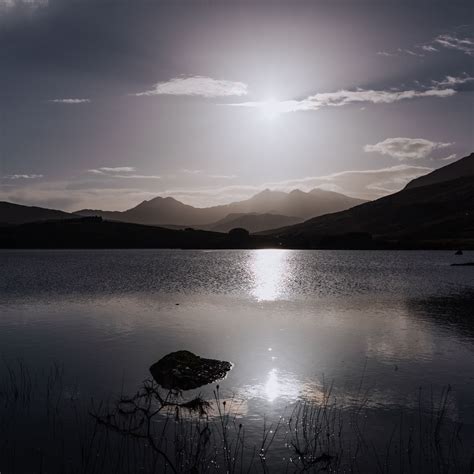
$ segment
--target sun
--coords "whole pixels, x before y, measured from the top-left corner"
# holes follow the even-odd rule
[[[261,106],[262,114],[265,119],[272,120],[279,116],[281,112],[279,105],[280,103],[276,100],[273,98],[269,98],[261,103]]]

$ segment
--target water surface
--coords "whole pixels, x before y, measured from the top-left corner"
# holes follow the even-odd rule
[[[238,250],[212,251],[127,250],[39,251],[0,251],[0,354],[7,363],[20,358],[28,367],[41,371],[55,363],[61,365],[70,380],[76,380],[81,397],[112,397],[122,390],[134,390],[149,374],[148,367],[168,352],[186,348],[202,356],[232,361],[236,366],[220,385],[224,394],[242,400],[242,415],[255,420],[278,415],[298,399],[320,400],[324,387],[333,382],[333,391],[347,408],[358,399],[362,387],[370,393],[370,405],[383,425],[385,412],[417,408],[419,388],[436,391],[449,384],[454,388],[449,407],[449,418],[464,422],[468,439],[472,439],[474,415],[474,267],[450,267],[451,262],[474,260],[472,252],[456,258],[451,252]],[[209,396],[214,386],[201,390]]]

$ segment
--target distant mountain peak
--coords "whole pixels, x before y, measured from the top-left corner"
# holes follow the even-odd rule
[[[348,197],[342,194],[321,190],[317,193],[305,192],[297,188],[287,192],[267,188],[247,199],[228,204],[202,208],[198,208],[183,203],[171,196],[159,196],[142,202],[133,208],[122,212],[92,211],[85,210],[77,213],[81,215],[100,215],[105,219],[150,225],[181,226],[209,226],[218,222],[230,215],[237,214],[242,218],[242,223],[248,223],[253,228],[260,228],[263,221],[268,225],[277,225],[304,220],[324,214],[341,211],[360,204],[364,201]],[[252,219],[243,215],[259,214]]]
[[[260,196],[268,196],[273,194],[277,191],[272,190],[268,188],[265,189],[259,192],[253,196],[254,198]]]

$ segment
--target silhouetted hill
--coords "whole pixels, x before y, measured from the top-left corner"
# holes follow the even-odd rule
[[[290,227],[267,232],[278,239],[286,246],[310,248],[315,247],[377,247],[372,239],[390,246],[396,245],[409,246],[430,246],[429,241],[435,246],[445,246],[441,242],[464,242],[470,245],[474,244],[474,175],[436,182],[443,175],[443,170],[437,170],[426,177],[428,182],[436,180],[434,184],[423,186],[409,186],[399,192],[345,211],[318,217]],[[474,154],[462,160],[462,165],[456,168],[461,175],[474,159]],[[450,169],[446,172],[446,176],[456,176],[449,164]]]
[[[474,153],[471,153],[470,155],[460,159],[459,160],[425,175],[413,180],[407,184],[406,189],[409,189],[434,184],[463,177],[474,176]]]
[[[138,205],[126,211],[111,211],[93,210],[87,209],[78,211],[74,214],[85,216],[99,216],[105,219],[124,222],[137,223],[147,225],[173,225],[184,226],[204,223],[201,210],[192,206],[184,204],[177,200],[171,197],[158,197],[148,201],[144,201]]]
[[[342,211],[317,217],[295,225],[250,236],[242,229],[228,234],[191,229],[179,230],[112,221],[104,221],[100,218],[73,218],[67,213],[0,202],[0,208],[4,210],[5,220],[13,211],[13,216],[7,219],[39,219],[43,222],[2,226],[0,233],[0,246],[6,248],[255,248],[263,247],[316,248],[474,248],[474,174],[470,172],[474,159],[471,155],[426,176],[422,186],[418,180],[398,193]],[[334,203],[333,196],[328,196],[326,191],[314,190],[309,193],[298,191],[287,193],[266,190],[250,199],[239,203],[198,210],[203,211],[228,210],[237,207],[248,212],[252,206],[267,209],[271,206],[288,209],[296,203],[305,211],[305,204],[316,198],[321,202],[321,197]],[[165,208],[168,221],[173,215],[173,210],[181,215],[193,216],[197,209],[170,198],[159,198],[142,203],[131,211],[148,219],[149,211]],[[289,218],[284,215],[231,215],[227,214],[222,223],[231,227],[245,227],[242,223],[244,219]],[[60,220],[52,220],[63,216],[67,218]]]
[[[229,232],[231,229],[240,227],[246,229],[251,233],[258,232],[279,227],[293,225],[302,221],[303,219],[297,217],[293,217],[276,214],[258,214],[254,213],[242,214],[233,213],[228,215],[223,219],[213,224],[206,226],[205,229],[207,230],[219,232]]]
[[[143,225],[108,221],[104,221],[99,217],[76,218],[74,219],[38,222],[0,228],[0,248],[172,248],[195,249],[232,248],[257,248],[269,246],[273,243],[273,239],[266,237],[240,236],[191,229],[181,230],[175,230]]]
[[[59,219],[73,218],[77,216],[62,211],[30,206],[26,206],[15,204],[8,202],[0,202],[0,223],[7,224],[20,224],[29,222]]]
[[[246,200],[229,204],[204,208],[197,208],[182,203],[171,197],[158,197],[141,203],[135,207],[122,212],[114,212],[88,209],[77,211],[76,214],[84,216],[100,216],[105,219],[149,225],[205,226],[216,223],[230,214],[243,214],[247,213],[266,214],[277,214],[298,217],[304,219],[350,208],[365,201],[333,192],[317,189],[307,193],[299,190],[295,190],[289,193],[277,191],[265,190]]]

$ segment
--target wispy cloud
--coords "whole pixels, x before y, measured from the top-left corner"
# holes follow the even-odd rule
[[[49,0],[0,0],[0,13],[5,10],[10,10],[16,7],[21,7],[31,9],[33,10],[41,7],[45,7],[49,5]]]
[[[406,49],[401,51],[404,52],[409,55],[417,57],[423,57],[426,55],[421,52],[417,51],[415,51],[410,49]]]
[[[232,96],[242,96],[247,94],[247,83],[216,79],[205,76],[190,76],[188,77],[177,77],[165,82],[160,82],[154,85],[152,89],[144,92],[140,92],[132,95],[141,96],[170,95],[199,96],[209,98]]]
[[[457,92],[451,88],[445,88],[432,87],[422,90],[371,90],[360,89],[352,90],[341,90],[334,92],[322,93],[318,93],[301,100],[290,100],[275,102],[262,101],[244,102],[228,104],[221,104],[236,107],[256,107],[265,110],[271,109],[272,114],[279,114],[288,112],[318,110],[325,107],[338,107],[356,103],[388,104],[404,100],[431,97],[445,98],[453,95]]]
[[[359,170],[351,170],[340,172],[318,177],[305,178],[301,180],[291,180],[287,183],[287,187],[298,187],[308,190],[312,188],[317,187],[342,193],[352,196],[367,199],[374,199],[401,189],[411,180],[432,171],[432,168],[402,164],[395,166],[377,169]]]
[[[160,175],[155,175],[135,174],[109,174],[108,177],[122,179],[149,179],[158,180],[162,178]]]
[[[233,179],[237,178],[237,175],[225,175],[215,174],[211,174],[206,176],[210,177],[208,178],[217,179]]]
[[[139,174],[133,173],[136,171],[136,167],[123,166],[121,167],[102,167],[95,169],[91,169],[87,170],[88,173],[101,176],[110,178],[129,179],[161,179],[161,176],[157,175],[149,175]]]
[[[474,38],[465,36],[460,36],[453,34],[441,34],[434,38],[430,46],[434,45],[445,48],[457,50],[471,56],[474,55]]]
[[[232,174],[233,175],[217,174],[205,174],[203,169],[190,169],[184,168],[179,171],[182,173],[199,177],[215,179],[232,179],[237,178],[237,176]]]
[[[474,77],[470,76],[466,73],[461,74],[463,75],[457,76],[451,76],[447,75],[445,78],[440,81],[433,81],[434,85],[443,87],[446,86],[452,87],[474,81]]]
[[[96,174],[114,173],[119,172],[133,172],[137,168],[128,166],[124,166],[122,167],[101,167],[97,169],[92,169],[88,170],[88,172]]]
[[[188,204],[202,207],[219,204],[223,204],[248,198],[265,189],[270,189],[288,192],[295,189],[306,191],[316,188],[328,190],[363,199],[374,199],[400,190],[411,180],[430,172],[434,168],[401,164],[394,166],[380,169],[358,170],[352,170],[334,173],[328,175],[297,178],[279,181],[270,181],[255,185],[249,185],[235,184],[223,186],[211,186],[192,188],[169,188],[157,194],[164,196],[172,196]]]
[[[427,45],[421,45],[420,47],[423,51],[430,52],[437,52],[440,50],[429,44],[425,44]]]
[[[22,179],[39,179],[44,177],[44,175],[40,174],[13,174],[9,175],[6,175],[1,178],[4,179],[15,180]]]
[[[294,189],[309,190],[319,188],[340,192],[350,196],[367,199],[374,199],[401,189],[411,180],[432,171],[431,167],[415,166],[407,164],[400,164],[396,166],[378,169],[344,171],[327,175],[303,177],[279,181],[269,181],[254,185],[234,184],[215,186],[191,187],[165,187],[161,180],[159,187],[152,180],[147,188],[127,185],[133,181],[127,180],[49,181],[39,180],[20,186],[0,186],[0,200],[72,210],[83,208],[98,208],[114,210],[123,210],[129,208],[146,199],[150,199],[158,195],[165,196],[172,196],[186,203],[203,207],[245,199],[267,188],[289,192]]]
[[[0,199],[21,204],[30,205],[74,211],[83,208],[124,210],[129,208],[145,199],[149,199],[156,196],[156,192],[144,190],[140,187],[135,187],[126,186],[132,181],[115,181],[108,185],[103,182],[73,182],[65,180],[50,181],[36,180],[22,186],[8,187],[0,186]]]
[[[69,104],[77,104],[90,103],[91,101],[90,99],[86,98],[63,98],[61,99],[53,99],[48,102],[54,103]]]
[[[395,91],[391,90],[367,90],[359,89],[355,91],[342,90],[334,93],[321,93],[309,97],[304,105],[305,107],[314,108],[319,108],[327,106],[341,106],[358,102],[363,102],[376,104],[385,103],[391,103],[403,100],[412,99],[422,97],[447,97],[456,93],[453,89],[443,89],[432,88],[420,91],[414,90]]]
[[[471,56],[474,56],[474,37],[464,35],[458,31],[440,34],[422,44],[413,45],[410,49],[406,48],[397,48],[396,50],[388,51],[377,51],[378,55],[387,57],[409,55],[419,57],[423,57],[431,53],[438,53],[445,49],[456,50]]]
[[[452,160],[457,158],[457,154],[452,154],[448,156],[440,159],[442,161],[447,161]]]
[[[420,48],[417,51],[415,48],[411,49],[401,48],[397,48],[396,50],[392,51],[379,51],[378,50],[377,55],[383,56],[390,57],[400,56],[405,54],[416,57],[424,57],[427,50]]]
[[[203,173],[201,169],[192,169],[184,168],[179,171],[182,173],[194,175]]]
[[[433,151],[451,146],[454,143],[434,142],[426,139],[418,138],[395,137],[397,138],[388,138],[375,144],[368,144],[364,146],[364,152],[377,152],[384,155],[387,155],[400,160],[419,159],[428,157]]]

